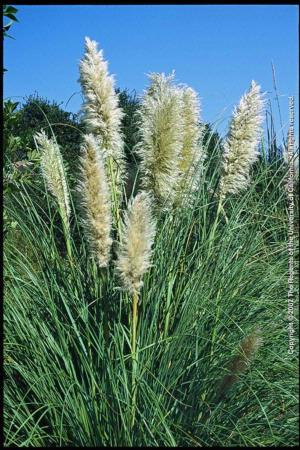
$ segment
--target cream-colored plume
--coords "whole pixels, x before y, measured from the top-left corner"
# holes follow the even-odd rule
[[[142,279],[144,274],[150,266],[151,255],[152,253],[151,248],[154,241],[156,225],[152,217],[151,206],[151,199],[148,193],[143,192],[136,195],[136,197],[130,201],[125,217],[122,229],[117,265],[116,266],[122,280],[124,287],[132,294],[138,294],[143,283]]]
[[[47,187],[56,199],[58,203],[62,219],[65,227],[69,229],[70,206],[68,190],[64,166],[62,156],[58,145],[54,139],[49,139],[46,135],[44,131],[35,134],[35,141],[41,152],[41,165],[42,173],[46,182]]]
[[[81,196],[84,213],[84,222],[87,239],[93,255],[96,260],[99,267],[104,267],[108,265],[112,240],[110,236],[111,230],[111,203],[102,156],[95,138],[92,134],[84,136],[84,141],[82,145],[81,168],[81,180],[78,187]]]
[[[86,38],[85,41],[85,53],[83,58],[80,63],[80,81],[85,101],[83,105],[84,120],[88,132],[92,133],[99,138],[99,142],[105,163],[105,168],[108,180],[113,189],[118,189],[119,195],[122,191],[121,184],[123,180],[125,163],[125,158],[123,148],[123,140],[121,132],[121,122],[123,115],[122,109],[118,106],[119,102],[118,96],[114,88],[114,77],[108,73],[108,63],[104,59],[102,50],[98,51],[96,42]]]
[[[191,87],[186,87],[179,89],[182,99],[182,112],[183,128],[182,145],[179,162],[179,167],[181,174],[181,178],[179,190],[186,189],[192,192],[198,189],[199,187],[202,166],[205,156],[204,150],[202,144],[202,129],[199,123],[200,109],[200,103],[196,92]]]
[[[252,81],[250,89],[241,99],[239,105],[235,108],[228,133],[224,145],[224,151],[221,176],[219,188],[219,194],[221,198],[226,196],[227,193],[237,193],[245,188],[249,183],[249,174],[251,166],[257,159],[259,153],[257,150],[263,117],[262,113],[264,105],[263,96],[260,91],[260,86]]]
[[[139,113],[140,125],[140,141],[136,149],[141,158],[141,164],[142,184],[144,189],[152,195],[161,206],[168,207],[173,203],[176,193],[176,187],[178,182],[179,170],[179,161],[182,144],[182,120],[181,99],[176,88],[172,84],[174,75],[167,76],[155,73],[149,76],[151,83],[143,98],[141,109]]]

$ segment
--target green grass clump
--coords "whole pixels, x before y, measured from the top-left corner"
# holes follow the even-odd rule
[[[70,241],[72,262],[68,257],[55,200],[38,183],[11,194],[5,205],[7,214],[18,226],[7,235],[4,246],[5,268],[4,330],[5,334],[4,432],[6,446],[291,446],[298,442],[298,397],[297,356],[288,354],[287,306],[288,254],[287,250],[288,224],[286,193],[283,187],[284,171],[262,159],[256,164],[250,186],[244,193],[226,198],[216,224],[217,199],[212,194],[218,180],[218,168],[212,154],[205,168],[204,180],[189,206],[159,214],[151,270],[146,274],[140,296],[138,330],[138,351],[135,380],[137,386],[135,420],[132,428],[131,403],[131,297],[122,290],[113,265],[100,270],[89,256],[76,203],[71,205]],[[243,342],[259,331],[260,346],[242,354]],[[295,233],[294,259],[298,256],[297,237]],[[295,223],[298,209],[295,204]],[[298,290],[295,282],[295,299]]]

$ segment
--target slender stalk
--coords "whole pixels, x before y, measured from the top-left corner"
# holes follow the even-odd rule
[[[63,230],[65,239],[67,252],[70,263],[73,264],[72,252],[70,236],[70,231],[66,224],[64,220],[64,216],[60,213],[62,221],[63,226]]]
[[[132,401],[132,416],[131,427],[133,428],[135,421],[136,402],[137,392],[136,376],[137,372],[137,335],[138,313],[138,293],[136,290],[133,294],[132,319],[132,341],[131,345],[132,355],[131,353],[132,359],[132,397],[131,395]]]
[[[138,313],[138,302],[140,289],[143,285],[143,276],[150,267],[150,261],[152,253],[152,246],[154,241],[156,224],[152,217],[151,210],[151,198],[146,192],[141,192],[135,197],[131,199],[124,217],[124,222],[120,226],[120,238],[118,256],[116,267],[124,287],[131,294],[132,298],[131,335],[132,378],[131,389],[131,428],[134,426],[136,405],[136,392],[137,388],[136,384],[137,362],[137,335]]]

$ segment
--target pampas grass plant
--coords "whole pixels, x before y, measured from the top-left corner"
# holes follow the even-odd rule
[[[137,348],[138,303],[139,292],[143,284],[143,277],[150,265],[152,250],[155,234],[155,223],[152,217],[151,204],[151,199],[148,193],[143,192],[138,194],[131,201],[128,206],[128,210],[125,214],[125,219],[123,225],[123,231],[120,238],[120,244],[117,268],[125,288],[132,296],[132,337],[131,341],[132,359],[132,426],[134,425],[135,415],[136,384]]]
[[[47,187],[52,194],[56,199],[62,221],[66,239],[66,243],[69,256],[71,255],[71,250],[69,236],[69,220],[71,211],[70,206],[69,194],[68,189],[65,170],[60,150],[58,145],[54,138],[50,139],[47,137],[44,131],[43,131],[35,135],[35,141],[41,155],[41,170]]]
[[[93,41],[87,40],[85,57],[81,65],[81,77],[85,98],[85,119],[89,130],[82,143],[81,173],[72,174],[80,179],[85,222],[82,228],[81,213],[68,193],[66,176],[57,144],[42,133],[37,138],[46,186],[35,179],[30,187],[20,183],[20,188],[7,194],[4,211],[15,227],[10,229],[4,242],[4,371],[4,446],[11,447],[258,447],[295,446],[299,442],[297,352],[289,352],[286,299],[290,258],[287,249],[289,225],[282,161],[256,156],[270,153],[263,140],[257,147],[261,123],[262,98],[259,87],[254,82],[235,111],[225,143],[225,154],[220,143],[201,145],[201,129],[197,128],[198,102],[194,91],[188,90],[187,110],[184,114],[181,88],[174,85],[173,77],[155,74],[143,99],[139,116],[140,136],[139,151],[144,190],[125,202],[124,219],[114,231],[110,224],[115,216],[113,203],[119,191],[117,176],[107,162],[122,159],[119,126],[120,113],[107,66]],[[207,155],[199,181],[197,170],[188,182],[196,188],[188,203],[172,210],[184,172],[187,177],[194,162],[192,155],[199,145],[198,158]],[[55,220],[59,209],[72,251],[72,262],[60,251],[61,223]],[[293,253],[296,272],[299,253],[295,235]],[[226,220],[220,219],[221,202],[226,201]],[[298,198],[294,198],[294,221],[298,220]],[[110,251],[112,238],[118,243],[117,252]],[[292,293],[297,296],[299,287],[295,276]]]
[[[244,190],[250,182],[250,171],[251,167],[257,159],[259,154],[258,145],[262,128],[264,101],[260,86],[252,80],[250,88],[241,98],[239,104],[235,107],[226,138],[223,147],[223,154],[221,166],[221,174],[218,189],[218,206],[215,220],[211,230],[210,242],[212,242],[219,218],[220,212],[223,211],[226,221],[228,220],[225,212],[223,208],[223,203],[227,194],[236,194]]]

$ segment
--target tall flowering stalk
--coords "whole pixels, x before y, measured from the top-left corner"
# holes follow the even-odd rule
[[[112,241],[111,236],[111,224],[112,220],[111,213],[111,201],[105,172],[104,163],[95,137],[91,134],[84,136],[84,141],[82,145],[81,168],[81,180],[78,187],[81,196],[84,213],[84,222],[87,239],[91,249],[92,254],[96,260],[99,267],[106,267],[109,262]]]
[[[69,234],[70,203],[66,176],[63,161],[59,146],[55,140],[47,137],[44,131],[35,134],[35,142],[41,153],[41,168],[44,179],[49,190],[56,199],[59,208],[59,212],[61,217],[65,236],[68,254],[71,258],[71,247]]]
[[[121,131],[121,122],[123,115],[122,109],[118,106],[119,100],[114,87],[114,77],[108,73],[108,63],[104,59],[102,50],[98,51],[96,42],[86,38],[85,41],[85,53],[83,58],[80,63],[80,81],[84,98],[84,103],[82,108],[84,115],[84,120],[88,132],[94,134],[98,139],[105,165],[105,169],[107,178],[111,187],[113,208],[116,222],[119,222],[119,212],[121,197],[124,185],[125,165],[124,147]]]
[[[259,154],[257,147],[260,135],[263,116],[262,112],[264,105],[263,96],[260,91],[261,87],[252,80],[250,89],[241,99],[239,105],[235,108],[228,133],[224,145],[224,151],[221,176],[219,188],[219,194],[223,199],[227,193],[237,193],[246,188],[250,180],[249,174],[251,166],[257,159]]]
[[[202,128],[199,123],[200,117],[200,102],[197,94],[191,87],[185,87],[178,90],[182,100],[182,119],[183,123],[182,140],[182,145],[179,162],[179,169],[181,174],[181,178],[179,186],[179,192],[187,191],[192,192],[198,190],[200,182],[201,168],[205,155],[202,143]]]
[[[132,426],[134,425],[135,417],[136,393],[137,352],[137,335],[138,313],[138,303],[139,293],[143,283],[143,276],[150,266],[152,250],[151,249],[154,241],[156,225],[152,217],[151,206],[151,200],[149,194],[142,192],[137,195],[129,204],[122,227],[122,232],[120,238],[120,246],[117,264],[117,268],[125,288],[132,296],[131,346],[132,358]]]
[[[219,196],[216,218],[211,230],[209,243],[210,247],[216,230],[220,213],[223,209],[223,201],[228,193],[238,193],[247,187],[250,181],[250,169],[253,163],[257,160],[259,154],[257,147],[259,140],[263,118],[264,101],[260,86],[253,81],[247,93],[243,95],[237,107],[235,107],[227,136],[224,143],[224,151],[221,170],[221,175],[218,190],[218,198]]]
[[[179,174],[179,161],[182,144],[182,128],[181,99],[176,89],[172,84],[174,78],[174,74],[167,76],[156,73],[149,75],[151,83],[144,96],[139,114],[140,132],[140,141],[136,149],[141,158],[142,187],[152,195],[161,206],[168,207],[173,203],[176,193]]]

